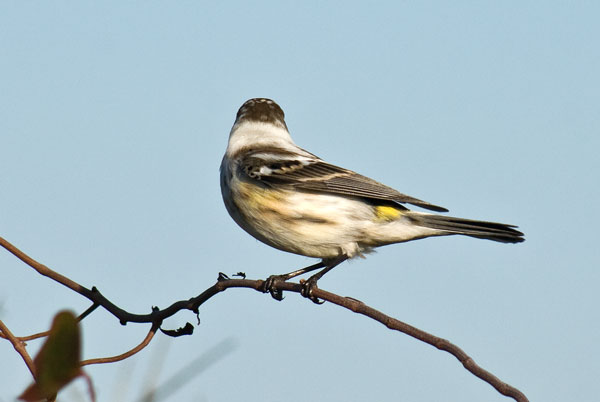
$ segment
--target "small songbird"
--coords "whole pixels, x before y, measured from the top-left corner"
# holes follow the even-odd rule
[[[296,145],[289,134],[282,109],[271,99],[255,98],[245,102],[239,110],[229,136],[229,141],[220,169],[221,192],[228,212],[238,225],[257,239],[280,250],[321,259],[319,263],[287,274],[269,277],[265,290],[281,300],[281,292],[271,289],[275,280],[287,280],[298,275],[321,268],[324,268],[305,282],[304,295],[317,302],[311,293],[319,278],[334,267],[347,259],[363,255],[381,246],[434,236],[461,235],[507,243],[518,243],[524,241],[523,234],[512,225],[450,217],[442,215],[410,210],[402,204],[410,204],[437,212],[448,212],[445,208],[408,196],[365,176],[326,162]]]

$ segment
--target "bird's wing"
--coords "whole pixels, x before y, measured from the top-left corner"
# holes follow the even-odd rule
[[[259,181],[267,185],[280,185],[300,190],[328,193],[399,203],[407,203],[438,212],[448,212],[445,208],[408,196],[378,182],[354,172],[325,162],[309,153],[301,154],[282,150],[278,152],[272,151],[268,152],[255,152],[246,154],[241,160],[240,167],[249,178]]]

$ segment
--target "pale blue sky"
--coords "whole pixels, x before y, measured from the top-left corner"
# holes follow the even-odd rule
[[[87,286],[95,285],[117,304],[136,313],[196,295],[214,283],[218,272],[244,271],[254,279],[312,264],[314,260],[277,251],[256,241],[235,225],[222,204],[218,182],[218,168],[238,106],[251,97],[271,97],[283,107],[292,136],[299,145],[328,160],[374,178],[403,192],[449,208],[452,215],[518,224],[527,236],[525,244],[507,245],[462,237],[430,239],[382,248],[375,255],[339,266],[319,283],[322,288],[355,298],[411,324],[455,342],[484,367],[524,391],[532,401],[597,401],[600,393],[600,326],[598,322],[600,259],[597,243],[600,195],[600,95],[599,6],[593,2],[161,2],[4,2],[0,8],[0,234],[45,264]],[[317,306],[293,294],[280,303],[250,290],[231,290],[201,308],[201,323],[193,336],[173,340],[159,334],[151,346],[129,361],[85,369],[93,377],[99,401],[136,401],[150,383],[162,384],[200,356],[207,366],[167,401],[303,401],[310,400],[505,401],[496,391],[464,370],[454,357],[332,305]],[[63,308],[84,311],[87,301],[38,275],[1,249],[0,318],[19,336],[46,329],[54,313]],[[118,354],[140,342],[148,327],[130,324],[125,327],[100,310],[84,321],[84,358]],[[7,342],[0,343],[0,402],[11,401],[30,381],[29,373]],[[62,401],[83,401],[83,382],[77,382],[59,396]],[[171,329],[194,319],[192,313],[182,313],[164,324]]]

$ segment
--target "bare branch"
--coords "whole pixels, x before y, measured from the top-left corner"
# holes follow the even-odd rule
[[[18,354],[22,357],[35,380],[36,377],[36,370],[33,361],[27,351],[23,342],[13,335],[6,325],[0,320],[0,330],[4,337],[9,340]]]
[[[265,293],[265,281],[261,280],[235,279],[230,279],[221,273],[217,282],[199,295],[191,299],[178,301],[164,309],[153,308],[152,312],[148,314],[132,314],[118,307],[105,297],[94,286],[91,290],[53,271],[44,265],[37,262],[4,239],[0,237],[0,244],[18,258],[41,274],[50,278],[79,293],[93,302],[90,312],[98,306],[101,306],[116,317],[124,325],[129,322],[144,323],[153,323],[152,328],[144,341],[134,349],[121,355],[109,358],[85,360],[84,364],[103,363],[122,360],[136,353],[147,345],[164,320],[182,310],[189,310],[197,314],[200,306],[214,296],[230,288],[248,288]],[[486,370],[477,365],[473,359],[457,346],[446,340],[435,336],[384,314],[355,299],[340,296],[320,289],[315,286],[312,290],[312,296],[335,304],[378,321],[391,329],[399,331],[451,354],[459,360],[468,371],[491,385],[501,394],[512,398],[519,402],[529,402],[524,394],[517,389],[507,384]],[[277,281],[271,288],[275,291],[287,291],[302,294],[303,285],[299,283]],[[178,330],[164,332],[168,334],[177,334]]]
[[[98,358],[85,360],[81,362],[81,366],[95,364],[110,363],[120,361],[125,359],[137,353],[147,346],[150,342],[154,336],[159,327],[159,324],[153,324],[150,330],[144,340],[140,344],[128,351],[122,354],[116,356],[103,358]]]
[[[517,401],[522,402],[528,401],[525,395],[517,389],[502,381],[494,375],[481,367],[469,356],[460,348],[447,340],[435,336],[389,316],[364,304],[363,302],[349,297],[344,297],[319,289],[313,288],[313,295],[319,298],[346,308],[356,313],[364,315],[373,319],[381,323],[390,329],[399,331],[449,353],[458,359],[468,371],[494,387],[497,391],[503,395],[511,397]]]
[[[33,340],[45,337],[49,335],[50,331],[44,331],[35,334],[24,336],[20,336],[16,338],[21,341],[26,341]],[[100,307],[96,304],[94,304],[91,306],[85,311],[77,317],[77,321],[79,322],[92,312],[98,307]],[[1,333],[0,332],[0,337],[5,338],[5,336]]]

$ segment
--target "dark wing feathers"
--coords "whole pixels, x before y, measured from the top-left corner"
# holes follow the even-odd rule
[[[408,196],[378,182],[349,170],[317,160],[307,162],[305,156],[300,159],[289,158],[290,155],[276,161],[269,161],[253,155],[248,155],[242,161],[242,167],[248,176],[262,182],[290,186],[296,189],[361,197],[369,199],[400,203],[407,203],[438,212],[448,212],[445,208]]]
[[[391,188],[366,177],[353,172],[346,172],[341,175],[328,178],[324,180],[315,180],[299,182],[294,184],[294,188],[317,191],[321,191],[355,196],[388,201],[393,201],[399,203],[408,203],[439,212],[447,212],[447,209],[429,203],[401,193]]]

